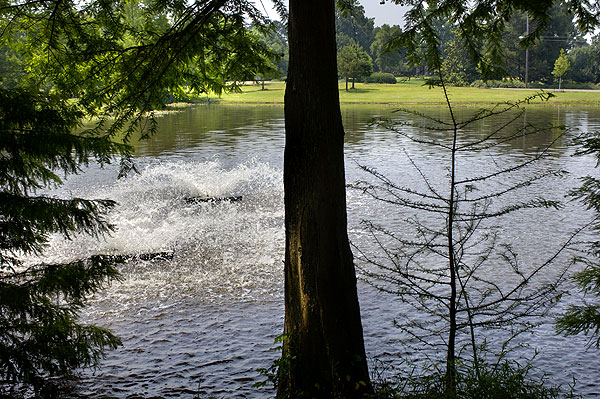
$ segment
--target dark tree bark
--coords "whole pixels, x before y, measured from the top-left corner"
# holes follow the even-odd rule
[[[348,240],[347,227],[343,147],[344,135],[339,104],[333,0],[290,0],[289,27],[290,60],[285,97],[285,116],[286,142],[284,162],[285,218],[286,238],[285,271],[285,337],[278,390],[280,398],[359,398],[372,391],[367,368],[353,259]]]

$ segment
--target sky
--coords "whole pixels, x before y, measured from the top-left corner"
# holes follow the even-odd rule
[[[375,26],[380,26],[384,24],[393,25],[403,25],[403,21],[402,17],[407,7],[401,7],[392,3],[388,0],[382,5],[380,0],[358,0],[363,6],[365,10],[365,15],[370,18],[375,18]],[[277,19],[276,13],[272,10],[272,3],[268,0],[255,0],[255,4],[257,4],[259,8],[265,8],[270,18]]]
[[[370,18],[375,18],[375,26],[380,26],[384,24],[393,25],[403,25],[403,14],[409,7],[402,7],[394,4],[389,1],[387,1],[382,5],[380,0],[358,0],[363,6],[365,10],[365,15]]]

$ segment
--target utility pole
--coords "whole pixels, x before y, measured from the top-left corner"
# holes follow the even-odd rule
[[[529,53],[529,46],[526,47],[525,58],[525,86],[527,89],[528,85],[528,81]],[[526,17],[526,37],[528,37],[530,32],[529,31],[529,16],[527,12]]]

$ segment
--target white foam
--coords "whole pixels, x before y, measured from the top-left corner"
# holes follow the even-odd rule
[[[87,198],[105,198],[115,200],[118,204],[109,215],[109,219],[117,228],[113,234],[100,241],[88,236],[80,235],[69,241],[57,236],[52,237],[43,260],[47,262],[67,261],[97,254],[137,254],[172,251],[174,255],[172,260],[159,262],[131,261],[122,266],[124,281],[116,284],[106,293],[107,297],[118,295],[128,296],[133,300],[140,295],[160,297],[203,293],[208,298],[215,295],[255,296],[270,292],[279,284],[283,257],[283,193],[282,172],[266,163],[251,161],[226,170],[218,160],[203,162],[171,160],[150,163],[140,168],[141,174],[94,187],[93,183],[84,190]],[[220,197],[241,196],[241,201],[229,201],[190,203],[184,200],[190,197]],[[102,173],[91,169],[85,173],[90,173],[88,181],[94,182],[94,173]]]

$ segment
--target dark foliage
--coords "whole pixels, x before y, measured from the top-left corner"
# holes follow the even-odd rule
[[[78,367],[96,365],[105,348],[114,348],[121,342],[106,329],[78,324],[77,314],[88,296],[103,287],[108,281],[117,277],[114,259],[99,257],[62,264],[24,264],[23,255],[41,255],[51,234],[59,234],[67,238],[80,233],[99,237],[112,231],[113,227],[105,218],[106,212],[115,204],[110,200],[63,199],[37,194],[39,190],[62,184],[60,175],[74,174],[92,158],[104,163],[116,154],[128,155],[128,146],[112,143],[108,138],[89,133],[73,134],[81,114],[77,109],[48,95],[22,90],[2,90],[0,94],[0,375],[3,381],[0,392],[10,395],[25,387],[32,387],[37,396],[52,397],[53,377],[67,377]]]
[[[532,376],[530,364],[521,364],[513,361],[501,360],[495,363],[483,363],[477,372],[472,367],[460,365],[457,367],[456,384],[456,393],[448,394],[445,390],[445,373],[435,368],[428,375],[408,376],[397,381],[388,379],[380,379],[375,383],[379,393],[373,399],[515,399],[536,399],[569,398],[576,397],[568,390],[564,390],[557,386],[552,386],[545,378]]]

